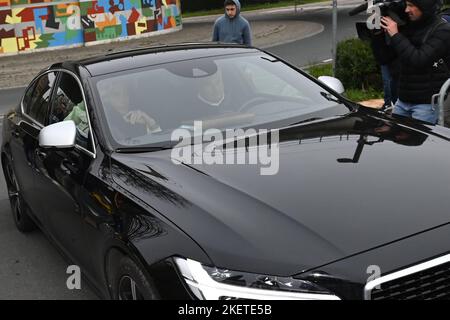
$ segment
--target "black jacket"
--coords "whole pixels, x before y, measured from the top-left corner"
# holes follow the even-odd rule
[[[374,46],[378,46],[383,52],[385,62],[392,61],[396,59],[400,65],[399,71],[398,88],[398,94],[400,101],[418,104],[427,104],[431,103],[432,95],[438,93],[441,87],[450,76],[450,25],[447,23],[440,25],[433,30],[434,26],[441,20],[437,16],[421,20],[417,22],[411,22],[407,25],[398,33],[391,38],[389,46],[386,43],[384,34],[374,38]],[[429,31],[432,31],[427,38],[426,35]]]

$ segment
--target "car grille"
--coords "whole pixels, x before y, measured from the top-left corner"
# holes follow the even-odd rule
[[[423,300],[450,299],[450,255],[442,257],[386,276],[379,278],[376,284],[374,280],[371,286],[369,282],[366,286],[365,295],[366,299],[377,300],[395,299],[396,300]],[[375,286],[377,283],[379,287]]]

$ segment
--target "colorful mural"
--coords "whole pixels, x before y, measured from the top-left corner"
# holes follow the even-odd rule
[[[158,31],[169,30],[181,25],[180,0],[100,0],[96,1],[88,0],[73,1],[19,0],[0,0],[0,53],[15,53],[32,50],[57,47],[80,46],[123,38],[147,35]]]

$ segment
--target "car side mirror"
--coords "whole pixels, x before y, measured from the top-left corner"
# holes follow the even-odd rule
[[[434,95],[432,99],[432,103],[433,107],[438,108],[439,112],[439,119],[438,124],[446,127],[450,127],[450,79],[448,79],[441,88],[439,94]]]
[[[40,132],[39,137],[39,144],[41,148],[46,148],[69,149],[75,147],[76,131],[76,127],[74,121],[70,120],[67,121],[59,122],[48,126],[43,128]]]
[[[341,81],[338,79],[334,77],[326,76],[321,76],[317,79],[335,91],[340,94],[343,94],[345,91],[345,89]]]

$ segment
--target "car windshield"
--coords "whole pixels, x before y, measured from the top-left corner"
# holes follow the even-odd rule
[[[243,128],[260,128],[271,129],[296,123],[320,118],[346,114],[350,109],[323,88],[283,62],[263,53],[258,54],[242,54],[214,57],[208,57],[170,63],[101,76],[95,79],[95,85],[110,135],[118,145],[137,147],[153,145],[171,141],[171,133],[178,128],[194,130],[194,121],[201,121],[203,130],[212,128],[221,130]]]

